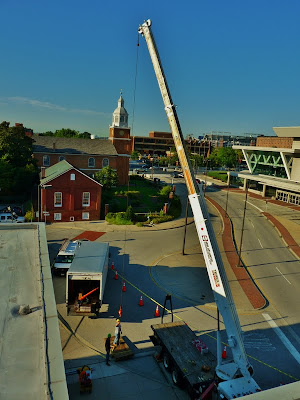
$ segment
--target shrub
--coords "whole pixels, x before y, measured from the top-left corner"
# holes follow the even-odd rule
[[[135,198],[140,196],[140,191],[129,191],[125,192],[125,195],[128,195],[129,198]]]
[[[124,215],[124,218],[129,221],[132,221],[134,218],[135,214],[134,214],[132,206],[129,206],[126,211]]]
[[[168,214],[173,216],[175,218],[179,218],[181,214],[181,203],[180,198],[176,195],[175,194],[171,202],[169,209]]]
[[[171,215],[165,215],[161,216],[157,216],[152,219],[153,223],[156,224],[157,224],[169,221],[174,219],[175,218]]]
[[[222,181],[225,182],[227,182],[228,177],[227,172],[214,171],[210,171],[206,174],[209,176]]]
[[[137,222],[136,226],[141,227],[143,227],[143,223],[141,222]]]
[[[172,187],[170,186],[166,186],[162,187],[162,188],[159,193],[162,196],[168,196],[171,191],[172,191]]]
[[[115,191],[114,194],[116,196],[120,193],[117,191]]]
[[[26,222],[30,222],[33,221],[34,217],[33,212],[32,210],[28,210],[25,215],[25,220]]]
[[[131,225],[134,223],[131,221],[126,219],[125,217],[125,213],[123,212],[112,214],[114,213],[108,213],[105,218],[105,219],[109,224],[124,225]]]

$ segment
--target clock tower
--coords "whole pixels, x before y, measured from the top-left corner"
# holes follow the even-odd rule
[[[126,155],[130,156],[131,152],[131,144],[130,129],[128,126],[128,114],[124,106],[124,100],[122,96],[122,90],[120,96],[118,100],[118,107],[114,110],[113,115],[112,122],[112,126],[110,126],[109,140],[111,140],[116,149],[119,154]]]

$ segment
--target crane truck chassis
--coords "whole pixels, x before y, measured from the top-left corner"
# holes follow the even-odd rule
[[[217,307],[222,316],[226,331],[228,344],[231,349],[233,360],[222,360],[222,343],[220,329],[217,330],[217,365],[215,369],[215,373],[218,391],[221,399],[228,399],[237,398],[248,394],[255,393],[261,390],[256,382],[252,377],[253,369],[249,362],[245,351],[240,324],[221,256],[209,216],[202,190],[197,185],[185,146],[184,140],[175,106],[172,100],[152,31],[150,19],[139,26],[138,32],[145,38],[164,104],[166,113],[185,180],[188,192],[188,196],[191,207],[198,236]],[[162,340],[162,345],[166,344]],[[180,371],[183,376],[184,371]]]

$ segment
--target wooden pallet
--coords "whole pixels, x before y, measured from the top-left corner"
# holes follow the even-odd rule
[[[134,354],[132,351],[124,341],[122,337],[120,337],[119,345],[112,350],[110,354],[112,358],[116,361],[124,360],[132,357]],[[112,336],[110,339],[111,347],[112,349],[113,345],[114,339],[116,337]]]

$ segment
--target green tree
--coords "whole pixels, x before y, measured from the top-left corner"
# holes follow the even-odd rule
[[[25,130],[23,126],[9,127],[9,123],[4,121],[0,125],[0,181],[1,193],[12,193],[17,194],[19,193],[30,192],[33,184],[38,181],[38,176],[36,162],[32,157],[32,146],[33,140],[29,137],[25,135]]]
[[[86,132],[80,133],[78,134],[78,138],[89,139],[91,138],[91,134],[90,133],[85,131]]]
[[[25,135],[25,130],[23,126],[9,127],[9,123],[4,121],[0,125],[0,158],[5,161],[14,166],[18,166],[23,167],[30,163],[33,163],[32,156],[32,145],[33,141],[30,137]]]
[[[59,137],[69,137],[67,138],[77,137],[79,136],[79,132],[75,130],[68,128],[63,128],[59,130],[57,130],[55,131],[54,136]]]
[[[231,148],[227,147],[222,147],[214,149],[210,157],[208,158],[217,166],[221,166],[231,168],[236,166],[238,161],[238,159],[236,151]]]
[[[118,183],[118,177],[116,171],[111,168],[112,167],[109,166],[102,168],[100,171],[96,172],[95,177],[96,180],[103,185],[104,188],[110,188]]]
[[[135,152],[134,150],[131,154],[131,158],[132,160],[136,160],[139,159],[139,152],[135,150]]]

